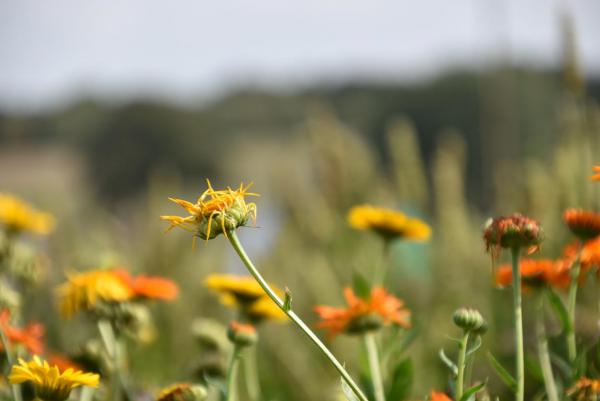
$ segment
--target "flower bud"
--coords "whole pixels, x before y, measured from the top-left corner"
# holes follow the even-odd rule
[[[204,386],[185,383],[178,383],[170,386],[162,390],[157,398],[157,401],[202,401],[206,399],[208,395],[206,388]]]
[[[470,308],[463,307],[455,311],[453,315],[453,320],[456,325],[466,331],[471,332],[478,334],[484,334],[487,330],[487,324],[481,314],[477,310]]]
[[[510,216],[490,219],[486,222],[483,236],[488,251],[497,248],[537,248],[543,239],[543,232],[540,226],[535,220],[519,214],[514,214]]]
[[[232,321],[229,326],[227,334],[230,341],[234,344],[240,347],[246,347],[252,345],[256,342],[258,338],[256,330],[254,326],[248,324],[244,324],[234,321]]]

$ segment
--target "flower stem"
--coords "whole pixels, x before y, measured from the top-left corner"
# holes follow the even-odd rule
[[[236,381],[237,373],[241,351],[240,345],[234,344],[234,348],[232,352],[228,367],[227,374],[226,400],[227,401],[234,401],[236,398]]]
[[[379,263],[375,266],[373,280],[373,286],[375,287],[384,285],[386,279],[388,268],[391,260],[391,251],[390,240],[386,238],[383,239],[382,255]]]
[[[576,346],[575,324],[576,302],[579,278],[580,274],[582,245],[579,244],[576,260],[571,271],[571,281],[569,286],[567,310],[570,324],[566,333],[568,357],[570,362],[574,363],[577,355]]]
[[[0,338],[6,355],[7,361],[9,366],[13,366],[14,362],[11,354],[10,345],[2,327],[0,327]],[[22,401],[22,397],[21,388],[19,384],[12,384],[11,389],[12,387],[13,396],[16,401]]]
[[[520,247],[511,248],[512,264],[513,298],[515,337],[516,376],[517,385],[516,392],[516,401],[524,401],[524,356],[523,335],[522,312],[521,287],[520,265],[519,261],[520,255]]]
[[[360,401],[369,401],[363,393],[342,365],[331,352],[303,321],[297,314],[290,309],[284,308],[284,303],[270,287],[256,268],[246,253],[234,230],[227,232],[227,236],[232,246],[252,276],[256,279],[259,284],[267,294],[276,304],[309,338],[329,360],[339,373]]]
[[[111,323],[108,320],[100,319],[97,324],[104,346],[112,361],[113,369],[111,381],[112,391],[112,401],[118,401],[122,400],[121,387],[121,364],[116,336]]]
[[[257,351],[256,346],[249,348],[246,353],[243,363],[244,378],[246,383],[246,387],[248,392],[248,396],[251,401],[256,401],[260,399],[261,390],[260,386],[260,382],[258,376],[257,355]]]
[[[375,401],[385,401],[385,396],[383,383],[378,353],[377,346],[374,334],[372,332],[368,332],[363,336],[367,352],[368,360],[370,369],[371,377],[371,381],[374,389]]]
[[[464,384],[464,376],[466,364],[466,356],[469,337],[469,331],[465,331],[463,336],[459,344],[458,365],[457,363],[458,370],[456,382],[456,390],[455,399],[460,400],[463,394]]]
[[[538,355],[542,372],[547,398],[548,396],[548,401],[559,401],[559,399],[553,374],[548,346],[548,342],[545,328],[544,315],[544,296],[542,292],[539,296],[537,308],[536,328],[537,340]]]

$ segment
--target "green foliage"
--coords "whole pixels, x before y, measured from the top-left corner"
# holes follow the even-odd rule
[[[409,359],[404,359],[395,366],[390,377],[390,383],[386,398],[388,400],[396,400],[400,401],[406,399],[410,396],[412,387],[414,373],[412,361]]]

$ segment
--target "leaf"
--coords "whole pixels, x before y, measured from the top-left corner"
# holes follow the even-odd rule
[[[482,341],[481,336],[477,336],[477,337],[474,344],[467,350],[466,355],[467,358],[474,353],[481,347],[482,343]]]
[[[567,377],[571,377],[572,375],[573,370],[569,362],[557,354],[556,353],[550,352],[550,357],[552,362],[563,374],[563,375]]]
[[[546,291],[547,298],[552,308],[560,322],[563,332],[569,332],[571,329],[571,322],[567,311],[562,300],[555,292],[551,290]]]
[[[458,368],[454,362],[449,358],[445,354],[443,349],[440,349],[439,354],[439,356],[443,363],[448,367],[451,372],[451,373],[454,378],[457,377],[458,373]]]
[[[411,359],[405,359],[397,364],[393,371],[391,385],[387,395],[386,399],[391,400],[400,401],[405,399],[410,395],[413,379],[413,367]]]
[[[369,298],[371,290],[371,286],[368,280],[360,273],[355,271],[353,274],[353,283],[352,287],[356,295],[361,298]]]
[[[211,376],[205,373],[203,376],[205,383],[210,387],[215,387],[219,392],[222,397],[225,398],[227,394],[227,390],[224,382],[221,380],[217,378]]]
[[[348,401],[360,401],[358,397],[356,396],[351,388],[342,377],[341,379],[340,377],[341,381],[342,390],[345,396]]]
[[[465,391],[461,397],[459,401],[466,401],[468,400],[474,395],[485,387],[486,383],[487,382],[483,382],[479,384],[474,386],[473,386]]]
[[[512,376],[496,359],[490,351],[487,355],[492,366],[502,381],[514,392],[516,392],[517,386],[516,380]]]

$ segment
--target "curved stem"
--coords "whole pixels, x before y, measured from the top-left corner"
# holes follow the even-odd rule
[[[547,398],[548,396],[548,401],[559,401],[559,399],[553,375],[545,327],[544,316],[544,296],[542,292],[539,296],[537,308],[536,327],[537,341],[538,355],[542,372]]]
[[[523,336],[522,313],[521,286],[520,265],[519,261],[520,255],[520,247],[511,248],[512,264],[513,298],[515,337],[516,376],[517,385],[515,401],[524,401],[524,355]]]
[[[370,369],[371,377],[371,381],[374,389],[375,401],[385,401],[385,396],[383,383],[378,353],[377,346],[374,334],[371,332],[369,332],[364,335],[364,340],[367,352],[368,360]]]
[[[232,352],[228,367],[227,374],[226,397],[226,401],[234,401],[236,398],[236,382],[237,372],[239,364],[241,349],[237,344],[234,344],[234,348]]]
[[[469,332],[465,331],[463,336],[459,344],[459,349],[458,362],[457,366],[458,368],[458,372],[456,382],[456,393],[454,398],[457,400],[460,400],[463,394],[464,384],[464,379],[466,355],[469,337]]]
[[[577,355],[576,346],[575,324],[576,304],[579,277],[580,275],[582,246],[580,242],[576,260],[571,271],[571,280],[568,293],[568,297],[567,310],[570,323],[566,334],[568,355],[570,363],[574,363]]]
[[[309,338],[329,360],[339,373],[360,401],[369,401],[342,365],[331,352],[303,321],[298,315],[290,309],[284,308],[284,303],[270,287],[256,268],[246,253],[234,231],[227,231],[227,237],[231,244],[248,270],[267,294],[277,305]]]

